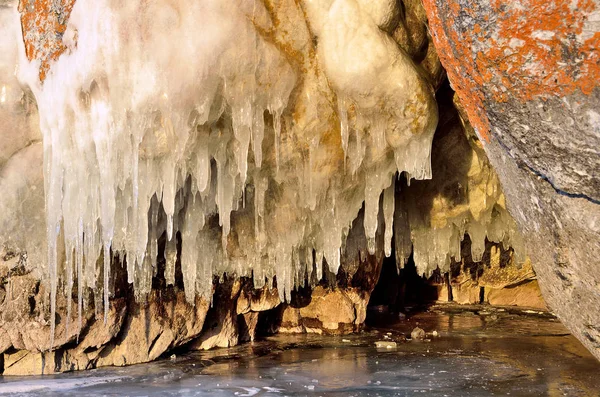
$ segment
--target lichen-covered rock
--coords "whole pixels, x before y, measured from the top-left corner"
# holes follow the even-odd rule
[[[566,1],[562,0],[523,0],[510,2],[450,0],[425,0],[430,29],[443,64],[468,118],[483,141],[485,150],[502,183],[508,208],[526,239],[526,245],[546,301],[551,309],[593,354],[600,359],[600,296],[598,292],[600,247],[600,117],[598,111],[600,107],[600,30],[595,22],[600,14],[600,3],[595,0]]]
[[[45,1],[47,0],[24,0],[19,2],[19,11],[21,14],[21,22],[23,29],[26,55],[31,60],[36,59],[40,61],[39,72],[39,78],[43,81],[47,74],[52,61],[57,59],[66,49],[62,39],[65,32],[68,19],[75,1],[76,0]]]

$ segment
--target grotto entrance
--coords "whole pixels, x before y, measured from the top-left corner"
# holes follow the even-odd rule
[[[439,300],[441,291],[436,284],[440,284],[444,283],[447,287],[447,281],[442,279],[439,270],[436,270],[430,278],[420,277],[417,272],[412,254],[403,268],[399,269],[393,252],[391,256],[384,259],[380,276],[377,284],[371,295],[368,306],[368,313],[388,313],[392,314],[405,313],[411,309],[420,310],[426,310],[426,307]],[[447,300],[452,301],[449,295]],[[446,291],[450,294],[449,290],[446,287]],[[370,317],[367,315],[367,323]]]
[[[547,308],[540,291],[530,263],[518,264],[514,261],[512,248],[505,248],[500,244],[485,240],[485,250],[480,261],[474,261],[471,252],[471,241],[469,235],[465,233],[461,246],[461,258],[458,262],[452,257],[448,272],[442,273],[438,267],[429,277],[418,274],[414,259],[414,252],[410,255],[405,264],[399,267],[394,250],[389,257],[384,258],[379,279],[370,297],[367,313],[367,325],[380,325],[384,322],[397,317],[403,318],[414,314],[426,312],[431,309],[440,310],[449,310],[455,312],[485,310],[498,308],[514,312],[532,310],[541,313],[547,312]]]

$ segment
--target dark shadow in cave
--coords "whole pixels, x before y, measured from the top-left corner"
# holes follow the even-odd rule
[[[403,314],[414,312],[424,311],[438,300],[438,289],[436,284],[443,282],[438,269],[429,279],[418,275],[416,269],[412,254],[403,268],[398,269],[395,259],[395,252],[392,250],[392,255],[384,260],[379,280],[372,293],[368,304],[367,319],[367,325],[369,325],[370,319],[376,314]]]
[[[439,110],[439,120],[432,144],[432,180],[412,180],[409,185],[404,172],[396,182],[396,201],[408,205],[413,205],[418,212],[416,216],[425,217],[421,220],[425,225],[431,221],[427,217],[433,207],[434,199],[438,196],[443,197],[455,206],[467,204],[468,197],[467,186],[469,167],[473,153],[477,146],[463,129],[458,112],[453,102],[454,93],[447,79],[435,94]],[[439,300],[452,301],[452,288],[441,289],[442,284],[449,285],[450,275],[440,273],[439,268],[428,279],[417,273],[412,253],[403,268],[399,269],[396,262],[395,247],[392,243],[392,255],[384,259],[380,276],[368,303],[367,324],[374,313],[388,313],[392,314],[414,312],[424,310]],[[461,262],[452,261],[453,269],[460,271]],[[470,258],[470,240],[467,241]],[[402,218],[394,221],[408,221]],[[440,293],[448,295],[442,297]]]

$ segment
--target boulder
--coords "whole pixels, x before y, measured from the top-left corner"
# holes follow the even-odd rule
[[[600,256],[600,119],[598,111],[600,107],[600,32],[596,23],[600,10],[600,1],[579,2],[573,8],[567,0],[496,2],[456,0],[424,0],[433,40],[452,86],[458,94],[464,113],[483,142],[485,151],[502,184],[508,208],[526,239],[527,252],[531,258],[545,301],[561,320],[596,357],[600,358],[600,296],[598,292]]]

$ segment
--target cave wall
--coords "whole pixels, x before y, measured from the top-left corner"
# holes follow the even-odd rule
[[[155,222],[147,258],[139,272],[119,255],[111,257],[106,249],[90,262],[84,284],[80,284],[62,242],[69,239],[43,227],[49,215],[44,209],[44,182],[42,170],[46,163],[46,185],[57,176],[48,171],[41,134],[47,147],[50,138],[63,136],[48,134],[50,90],[63,89],[52,68],[68,72],[68,56],[77,52],[76,33],[66,30],[73,2],[21,1],[19,7],[24,44],[18,63],[24,67],[24,83],[8,78],[6,86],[18,93],[4,110],[11,123],[0,132],[13,145],[0,153],[3,190],[11,193],[0,198],[2,249],[1,265],[5,295],[0,308],[0,349],[6,374],[51,372],[144,362],[181,347],[204,349],[229,346],[255,337],[257,327],[267,321],[275,332],[341,333],[357,331],[363,326],[370,295],[378,280],[384,258],[394,252],[399,269],[413,253],[419,276],[450,272],[459,262],[465,272],[452,279],[456,286],[465,285],[469,265],[483,270],[467,289],[485,286],[498,290],[532,280],[522,243],[531,244],[530,233],[523,240],[515,227],[521,213],[510,207],[510,184],[501,186],[510,167],[499,164],[488,142],[452,74],[449,78],[460,97],[460,102],[444,82],[445,74],[437,54],[441,46],[429,36],[425,9],[419,1],[378,2],[380,9],[367,2],[340,2],[337,9],[348,21],[329,14],[313,2],[264,1],[257,14],[241,7],[236,15],[253,35],[274,48],[282,81],[293,81],[287,106],[280,110],[281,130],[276,132],[274,115],[265,117],[262,169],[255,146],[246,158],[239,155],[244,138],[227,131],[215,137],[232,156],[214,153],[216,160],[228,162],[233,193],[225,208],[222,201],[188,216],[190,184],[184,183],[175,190],[179,224],[202,217],[202,251],[185,249],[183,228],[168,241],[165,208],[153,199],[145,215]],[[166,119],[154,117],[142,158],[164,164],[173,147],[191,155],[206,142],[187,148],[165,130]],[[265,266],[261,277],[252,279],[251,259],[261,232],[263,248],[291,238],[295,246]],[[368,51],[362,70],[335,71],[345,65],[328,58],[343,46]],[[373,42],[347,42],[345,22],[365,30],[378,39]],[[57,259],[55,276],[48,274],[46,246],[54,240]],[[88,91],[74,85],[83,98],[105,95],[106,86]],[[232,119],[228,106],[213,127],[220,128]],[[314,187],[316,204],[297,199]],[[424,139],[425,146],[402,146],[414,136]],[[229,236],[223,230],[222,214],[231,213]],[[413,174],[423,165],[419,181],[401,167],[410,164]],[[248,181],[241,182],[241,163],[248,167]],[[383,143],[377,119],[387,122]],[[469,249],[463,253],[464,234],[471,236]],[[553,285],[539,277],[546,295]],[[308,248],[311,255],[298,259],[298,250]],[[387,88],[387,84],[407,84],[409,89]],[[38,110],[46,113],[40,134]],[[510,258],[501,261],[499,252],[510,252]],[[217,270],[205,272],[208,259]],[[213,163],[212,178],[222,173]],[[57,153],[69,154],[64,147],[56,145]],[[314,233],[298,234],[300,226]],[[471,303],[469,291],[463,303]],[[330,216],[340,210],[343,217]],[[262,219],[262,230],[254,229]],[[380,73],[389,79],[379,82]]]

